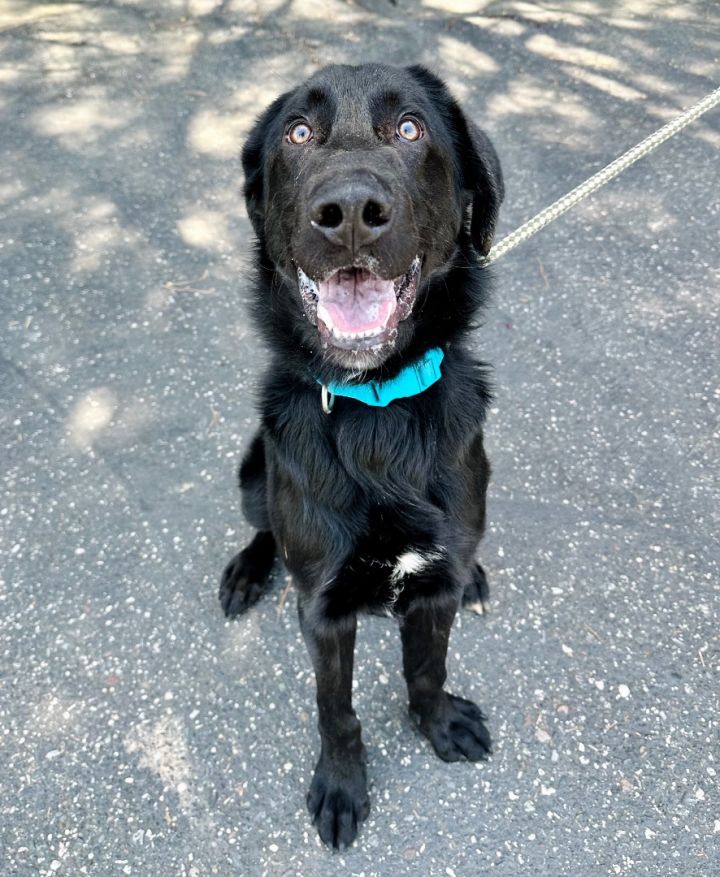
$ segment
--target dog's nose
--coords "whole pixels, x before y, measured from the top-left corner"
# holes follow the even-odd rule
[[[392,204],[388,195],[379,186],[369,182],[352,180],[325,188],[310,202],[309,217],[312,225],[332,243],[345,247],[354,254],[362,247],[371,244],[379,238],[388,228],[392,217]]]

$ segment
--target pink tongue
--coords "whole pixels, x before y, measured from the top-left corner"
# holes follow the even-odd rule
[[[318,316],[329,328],[345,333],[355,333],[383,331],[396,307],[395,289],[393,280],[384,280],[366,271],[356,269],[349,271],[338,271],[329,280],[318,283],[319,302],[318,307]]]

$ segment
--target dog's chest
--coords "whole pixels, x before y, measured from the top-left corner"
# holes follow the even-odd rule
[[[431,597],[450,586],[451,579],[447,546],[443,544],[434,522],[429,521],[425,527],[420,526],[416,517],[409,521],[398,509],[375,509],[369,516],[367,532],[361,537],[334,577],[324,586],[322,596],[325,613],[334,618],[359,611],[368,611],[374,614],[403,614],[411,602],[419,596]]]

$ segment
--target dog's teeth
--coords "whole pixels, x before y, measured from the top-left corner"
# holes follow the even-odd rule
[[[361,340],[372,337],[378,334],[378,330],[374,329],[357,332],[343,332],[333,327],[331,330],[334,337],[340,340]]]

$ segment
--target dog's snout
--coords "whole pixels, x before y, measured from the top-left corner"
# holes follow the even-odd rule
[[[353,252],[376,241],[389,227],[392,217],[392,202],[390,197],[379,185],[361,181],[350,181],[323,187],[310,204],[309,217],[311,224],[328,240],[336,245],[343,246]]]

